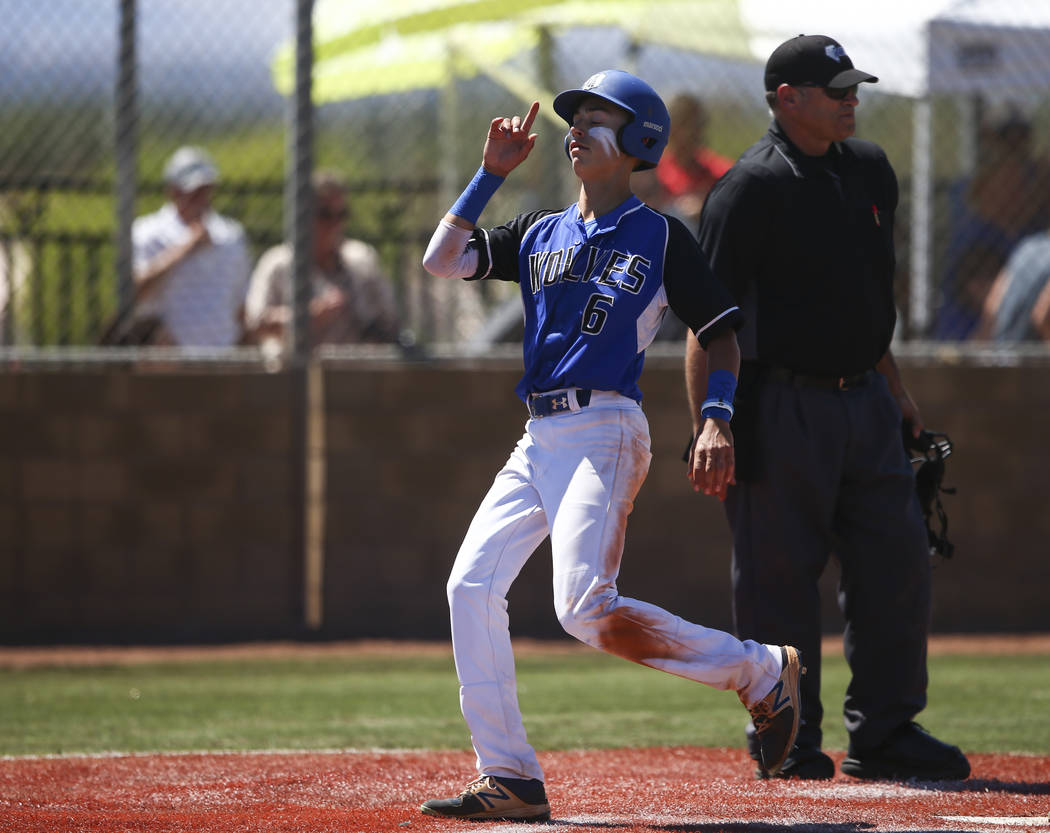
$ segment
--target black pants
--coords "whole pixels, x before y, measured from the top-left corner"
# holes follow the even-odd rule
[[[915,716],[926,705],[926,648],[930,611],[930,567],[925,526],[915,492],[913,471],[901,444],[901,413],[882,376],[875,372],[867,385],[845,391],[796,386],[793,382],[764,381],[755,392],[757,469],[753,478],[730,488],[725,507],[734,539],[733,576],[735,625],[739,638],[798,647],[808,671],[802,682],[802,722],[798,743],[802,749],[821,747],[820,650],[822,628],[818,581],[832,553],[841,565],[838,601],[846,622],[843,646],[852,676],[844,704],[845,724],[855,749],[875,747],[896,727]]]

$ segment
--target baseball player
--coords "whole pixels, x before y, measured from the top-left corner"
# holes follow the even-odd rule
[[[627,518],[650,464],[650,438],[638,384],[645,353],[669,306],[686,322],[710,357],[712,371],[692,480],[704,492],[723,495],[734,473],[730,420],[739,353],[735,333],[742,315],[713,277],[692,235],[680,222],[646,207],[630,190],[631,172],[656,166],[671,127],[665,104],[649,85],[629,73],[610,69],[555,97],[553,108],[570,126],[564,146],[581,185],[578,202],[565,209],[532,211],[491,230],[474,227],[485,205],[507,175],[528,157],[537,137],[529,132],[541,105],[534,101],[526,116],[501,117],[491,121],[479,172],[437,227],[423,260],[426,270],[438,277],[511,280],[520,284],[524,308],[524,374],[516,390],[529,411],[524,433],[477,511],[456,558],[447,587],[462,711],[471,732],[479,776],[457,797],[425,801],[423,813],[452,818],[546,820],[550,815],[540,763],[526,738],[518,703],[505,595],[524,564],[545,537],[551,537],[555,611],[564,630],[585,643],[635,662],[737,693],[761,731],[764,767],[775,774],[792,746],[798,729],[800,658],[795,648],[740,641],[726,633],[693,624],[650,604],[621,596],[616,588]]]

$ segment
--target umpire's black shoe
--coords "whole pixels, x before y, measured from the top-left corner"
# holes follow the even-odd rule
[[[801,665],[799,652],[794,647],[784,646],[781,650],[782,668],[780,677],[769,693],[761,700],[749,708],[759,753],[761,770],[769,777],[777,776],[795,743],[800,723],[800,680],[806,669]]]
[[[469,784],[460,795],[450,798],[428,800],[421,805],[421,811],[426,815],[473,820],[503,820],[536,822],[550,820],[550,807],[547,801],[543,782],[535,779],[518,779],[490,776],[481,776]]]
[[[833,760],[827,755],[815,748],[801,748],[796,746],[789,755],[778,773],[774,777],[784,779],[817,780],[829,780],[835,777],[835,766]],[[771,777],[760,767],[754,772],[757,779],[765,779]]]
[[[947,744],[937,739],[915,722],[909,722],[896,729],[882,745],[871,749],[856,749],[851,741],[848,754],[841,764],[842,771],[848,775],[863,779],[906,780],[913,779],[931,781],[966,779],[971,772],[968,760],[958,747]]]

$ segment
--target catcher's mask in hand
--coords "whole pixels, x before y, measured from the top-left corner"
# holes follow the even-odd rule
[[[916,474],[916,490],[926,523],[930,555],[940,555],[945,558],[951,558],[954,552],[954,545],[947,539],[948,519],[940,499],[940,493],[955,494],[955,489],[942,487],[945,470],[945,460],[952,454],[953,446],[947,434],[922,430],[918,438],[913,436],[911,424],[905,422],[902,429],[904,445],[912,464],[917,464]],[[939,531],[934,531],[930,520],[935,513],[939,526]]]

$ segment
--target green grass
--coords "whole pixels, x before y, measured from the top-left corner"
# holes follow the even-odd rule
[[[468,748],[468,734],[458,711],[458,691],[450,655],[429,651],[384,657],[354,656],[275,660],[264,659],[184,661],[128,666],[56,667],[0,671],[0,755],[196,750],[359,748]],[[592,651],[522,656],[518,662],[520,699],[532,743],[540,749],[683,745],[742,747],[745,713],[734,695],[649,670]],[[930,730],[972,752],[1037,753],[1050,749],[1050,664],[1044,656],[939,656],[931,659],[930,706],[919,718]],[[829,657],[824,663],[825,746],[844,750],[847,739],[838,713],[847,679],[842,657]]]

